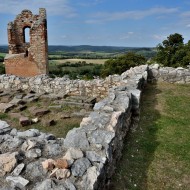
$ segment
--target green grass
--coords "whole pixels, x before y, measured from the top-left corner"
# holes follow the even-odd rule
[[[96,64],[103,64],[109,59],[80,59],[77,58],[73,59],[67,59],[53,60],[54,61],[58,64],[62,64],[70,62],[71,64],[74,63],[72,64],[79,62],[86,62],[87,64],[91,63]]]
[[[7,115],[3,116],[2,120],[3,120],[7,121],[10,125],[19,130],[23,131],[33,128],[40,130],[41,132],[50,133],[56,136],[56,137],[60,137],[65,138],[65,137],[69,130],[70,130],[75,127],[76,128],[80,126],[80,121],[81,123],[82,118],[75,118],[61,119],[57,117],[55,113],[50,113],[40,118],[39,117],[39,122],[35,124],[32,124],[28,126],[22,127],[19,123],[19,119],[17,118],[11,118]],[[50,119],[54,119],[56,123],[52,126],[45,126],[43,123],[43,121],[52,120]],[[25,114],[23,111],[22,115],[27,116],[31,119],[36,118],[32,116],[25,111]],[[58,116],[58,113],[57,114]]]
[[[1,53],[0,51],[0,57],[3,57],[7,54],[5,53]]]
[[[8,115],[5,113],[0,113],[0,119],[2,120],[8,118]]]
[[[87,80],[95,78],[93,77],[96,76],[100,76],[103,65],[101,64],[88,63],[79,61],[80,62],[70,63],[72,62],[59,63],[55,60],[51,60],[50,62],[49,60],[49,68],[50,76],[53,77],[56,75],[57,76],[61,77],[65,75],[69,76],[70,79],[79,79],[77,78],[83,79],[87,79]]]
[[[190,190],[190,113],[190,103],[189,99],[190,95],[190,85],[179,85],[159,83],[160,84],[149,84],[145,90],[142,99],[140,124],[136,131],[130,133],[126,138],[123,151],[123,157],[118,163],[118,167],[115,176],[113,177],[111,189],[116,190],[173,190],[179,189],[184,190]]]
[[[0,51],[0,75],[5,73],[5,68],[3,64],[5,55],[7,54],[5,53],[1,53]]]
[[[88,60],[89,59],[109,59],[109,58],[117,56],[119,53],[120,55],[120,53],[116,51],[116,52],[111,53],[105,52],[101,52],[95,51],[97,52],[87,51],[82,51],[78,52],[78,51],[67,52],[63,51],[58,51],[60,52],[49,52],[48,58],[50,59],[54,59],[58,60],[63,59],[84,59]]]
[[[56,124],[52,126],[46,127],[48,126],[43,126],[43,124],[41,123],[33,124],[29,126],[25,126],[24,128],[18,125],[16,126],[14,126],[18,129],[25,130],[33,128],[35,128],[41,131],[41,132],[50,133],[54,135],[58,138],[65,138],[69,130],[73,129],[74,128],[78,128],[80,126],[81,118],[67,118],[69,119],[60,120],[56,121]]]
[[[67,105],[63,105],[63,107],[59,108],[49,108],[50,112],[42,116],[37,117],[40,120],[36,123],[32,123],[31,125],[22,127],[19,123],[19,120],[20,116],[12,116],[11,113],[18,113],[18,111],[16,107],[12,110],[7,113],[0,113],[0,119],[7,121],[7,122],[10,126],[22,131],[29,130],[27,129],[35,128],[41,131],[46,133],[50,133],[56,136],[56,137],[60,137],[65,138],[65,137],[69,130],[70,130],[75,127],[76,128],[80,126],[80,121],[81,123],[82,118],[76,117],[74,117],[62,119],[62,116],[67,115],[69,115],[74,112],[78,112],[82,109],[77,107]],[[33,107],[36,108],[43,108],[48,109],[48,105],[53,105],[51,100],[43,99],[39,99],[38,101],[32,102],[26,104],[27,108],[25,110],[21,111],[20,112],[21,115],[27,117],[31,120],[35,118],[36,118],[35,114],[29,109]],[[51,121],[52,119],[55,121],[55,125],[49,126],[45,125],[47,121]]]

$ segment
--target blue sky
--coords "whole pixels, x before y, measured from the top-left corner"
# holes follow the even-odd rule
[[[190,38],[190,0],[109,0],[5,0],[0,0],[0,44],[7,44],[7,23],[14,20],[16,15],[20,13],[24,9],[30,9],[34,14],[38,14],[39,7],[46,8],[48,19],[48,39],[49,45],[102,45],[115,46],[138,47],[153,47],[164,40],[167,36],[176,32],[182,34],[186,43]]]

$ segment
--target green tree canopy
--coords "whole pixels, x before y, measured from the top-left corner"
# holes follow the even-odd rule
[[[104,65],[104,67],[101,74],[103,77],[114,74],[120,74],[124,72],[131,67],[133,67],[147,63],[146,62],[146,58],[144,56],[137,54],[136,54],[133,52],[129,52],[124,55],[118,57],[114,59],[113,58],[106,61]]]
[[[167,38],[168,39],[163,41],[163,45],[166,47],[177,47],[183,44],[183,41],[184,39],[181,34],[175,33],[176,34],[172,34],[167,37]]]
[[[169,66],[176,67],[180,66],[185,67],[190,64],[190,41],[186,44],[184,44],[184,39],[181,34],[176,33],[168,36],[166,40],[165,40],[157,46],[157,54],[154,59],[156,61],[164,66]]]

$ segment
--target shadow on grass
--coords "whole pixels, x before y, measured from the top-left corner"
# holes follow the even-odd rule
[[[139,190],[146,190],[147,188],[148,173],[148,169],[150,165],[154,158],[154,153],[156,149],[159,144],[157,140],[157,132],[158,128],[157,121],[160,117],[159,108],[157,100],[157,94],[161,93],[157,88],[157,84],[148,84],[144,90],[141,101],[141,112],[139,124],[138,128],[134,131],[129,132],[125,139],[121,160],[118,162],[116,172],[111,181],[110,190],[134,190],[132,189]]]

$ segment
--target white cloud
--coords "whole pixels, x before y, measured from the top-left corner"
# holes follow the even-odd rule
[[[134,32],[128,32],[129,36],[130,35],[134,34]]]
[[[152,37],[155,39],[161,41],[159,40],[163,40],[167,38],[167,36],[163,35],[154,34]]]
[[[76,15],[76,11],[69,5],[69,1],[67,0],[29,0],[31,1],[25,0],[6,0],[6,2],[0,1],[0,13],[17,14],[20,12],[24,9],[28,9],[32,11],[36,14],[38,13],[39,8],[46,8],[47,12],[47,14],[56,15],[63,15],[66,17],[75,17]]]
[[[179,26],[177,27],[189,28],[190,26],[190,11],[185,11],[187,12],[184,12],[179,15],[180,17],[180,19],[178,23]]]
[[[125,40],[130,38],[131,37],[127,35],[126,36],[122,36],[118,39],[122,40]]]
[[[190,16],[190,11],[185,11],[187,12],[183,12],[180,16],[184,18],[189,18]]]
[[[128,11],[122,12],[100,12],[93,15],[92,14],[92,19],[86,20],[86,23],[90,23],[88,24],[95,23],[101,23],[109,21],[113,21],[120,20],[128,19],[137,20],[142,19],[149,16],[158,15],[165,15],[174,13],[178,12],[178,8],[171,8],[160,7],[156,8],[153,8],[145,10]]]
[[[97,40],[101,37],[98,36],[90,35],[86,37],[88,40]]]
[[[131,38],[133,36],[134,32],[127,32],[127,34],[124,34],[119,37],[120,40],[125,40]]]
[[[88,2],[85,0],[86,1],[82,1],[80,0],[80,3],[78,3],[79,6],[86,7],[94,6],[100,4],[104,2],[106,0],[88,0]]]
[[[190,27],[189,21],[190,19],[190,11],[185,11],[187,12],[183,12],[180,16],[181,18],[181,22],[179,23],[183,23],[181,24],[187,27]]]
[[[62,39],[66,39],[67,37],[67,35],[62,35],[61,37]]]

